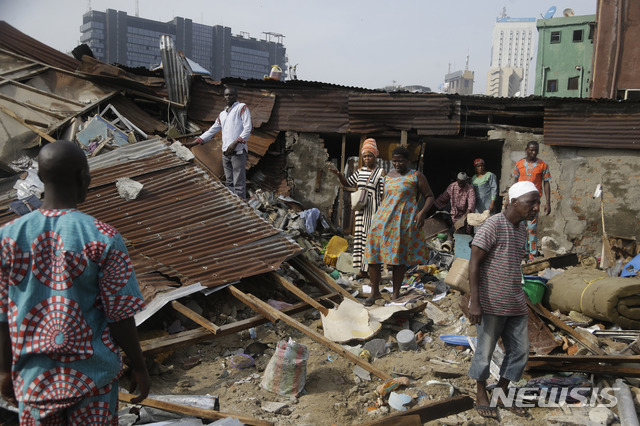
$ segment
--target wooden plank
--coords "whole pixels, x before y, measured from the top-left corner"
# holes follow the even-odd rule
[[[640,377],[640,368],[611,365],[602,365],[601,363],[593,362],[572,362],[558,363],[556,364],[545,361],[528,361],[526,367],[527,370],[557,371],[593,373],[600,375],[606,375],[620,377]],[[566,356],[565,359],[569,360],[570,356]]]
[[[273,271],[268,274],[268,276],[276,281],[303,301],[318,310],[322,315],[326,316],[328,313],[328,309],[319,303],[309,296],[303,291],[297,287],[291,282],[281,275]]]
[[[34,132],[46,140],[50,142],[54,142],[57,140],[48,134],[37,128],[29,124],[22,118],[18,116],[13,112],[0,104],[0,110],[14,119],[30,130]]]
[[[146,340],[140,342],[142,352],[146,355],[151,355],[192,345],[202,341],[235,333],[262,324],[269,322],[269,320],[260,315],[220,326],[218,331],[215,335],[203,327],[174,334]],[[286,309],[282,311],[291,315],[297,313],[302,312],[311,308],[307,303],[302,302]],[[331,300],[340,298],[337,292],[316,298],[316,300]]]
[[[408,144],[408,132],[405,130],[401,130],[401,143],[400,141],[401,146],[405,146],[405,148]]]
[[[279,311],[255,296],[251,294],[244,293],[232,285],[226,288],[237,298],[250,307],[266,317],[276,320],[280,320],[301,331],[316,341],[380,378],[384,380],[390,379],[391,375],[377,369],[363,359],[348,351],[338,344],[328,339],[321,334],[307,327],[284,313]]]
[[[465,411],[473,408],[473,399],[465,395],[452,397],[444,400],[433,401],[419,407],[405,411],[392,414],[382,419],[363,424],[362,426],[378,426],[391,424],[387,422],[392,419],[398,419],[406,416],[419,415],[421,422],[425,423]]]
[[[540,313],[551,322],[559,328],[568,333],[575,339],[593,353],[597,355],[605,355],[605,352],[600,348],[591,344],[590,342],[586,340],[577,332],[573,328],[569,326],[561,320],[551,313],[541,304],[532,305],[527,298],[527,302],[536,312]]]
[[[175,300],[170,303],[174,309],[192,320],[211,332],[215,334],[219,331],[219,327],[202,316]]]
[[[619,363],[639,363],[637,368],[640,368],[640,355],[605,355],[601,356],[593,355],[576,355],[568,357],[565,355],[533,355],[529,357],[529,361],[558,362],[583,362],[606,363],[614,364]]]
[[[152,407],[163,410],[211,420],[216,420],[231,417],[236,418],[243,423],[248,425],[265,426],[273,425],[274,423],[233,413],[228,413],[173,403],[147,398],[136,404]],[[119,400],[123,402],[129,403],[137,395],[119,392]]]
[[[359,303],[359,301],[337,283],[323,271],[318,268],[303,256],[299,255],[288,260],[288,262],[314,284],[321,287],[328,287],[331,289],[336,291],[343,296]]]
[[[338,218],[338,227],[343,228],[344,216],[344,188],[340,184],[338,195],[338,213],[339,211]],[[342,137],[341,154],[340,167],[340,172],[344,174],[345,163],[346,157],[345,159],[346,153],[346,138],[347,138],[346,134],[343,134]]]

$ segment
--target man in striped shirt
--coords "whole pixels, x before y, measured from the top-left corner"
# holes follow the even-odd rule
[[[523,289],[521,285],[521,262],[524,256],[526,240],[526,226],[524,222],[536,216],[540,207],[540,193],[532,182],[525,181],[514,184],[509,191],[509,204],[504,212],[490,217],[478,230],[473,240],[469,269],[470,297],[469,307],[470,323],[477,326],[478,343],[468,375],[477,381],[477,395],[476,408],[481,417],[498,418],[498,411],[494,399],[490,402],[487,394],[486,381],[489,376],[489,367],[497,341],[501,336],[505,349],[505,355],[500,371],[500,378],[497,385],[507,394],[507,387],[510,381],[517,382],[521,377],[528,357],[529,347],[527,326],[528,320],[528,310]],[[523,408],[513,406],[508,409],[520,416],[529,415]]]

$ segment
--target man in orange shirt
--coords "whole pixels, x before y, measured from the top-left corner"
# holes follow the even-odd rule
[[[529,181],[533,183],[540,193],[544,195],[545,201],[543,208],[545,215],[549,215],[551,210],[550,201],[550,183],[551,177],[548,164],[537,157],[539,150],[539,144],[535,141],[530,141],[527,145],[525,151],[526,157],[518,161],[513,170],[512,175],[514,178],[513,184],[522,181]],[[538,253],[537,246],[537,232],[538,214],[534,219],[527,222],[527,231],[528,235],[527,242],[527,251],[529,260],[533,260]]]

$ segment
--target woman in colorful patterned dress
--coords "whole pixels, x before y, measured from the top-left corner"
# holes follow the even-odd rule
[[[353,255],[353,268],[360,270],[355,278],[363,278],[368,276],[368,264],[363,261],[364,252],[372,218],[381,203],[384,193],[384,177],[386,173],[382,168],[377,166],[377,158],[379,153],[375,139],[369,138],[364,141],[361,154],[363,166],[347,178],[336,169],[329,169],[337,175],[343,185],[367,191],[367,202],[365,206],[362,210],[355,211],[355,225]]]
[[[421,173],[410,169],[409,152],[405,146],[399,146],[393,150],[392,160],[395,170],[391,171],[385,179],[385,197],[380,207],[374,216],[368,238],[365,254],[366,259],[369,264],[369,271],[372,288],[371,297],[365,300],[365,305],[369,305],[381,297],[379,290],[382,263],[392,266],[393,300],[398,298],[401,285],[408,266],[427,263],[429,255],[425,242],[423,227],[426,214],[434,202],[434,196],[425,176]],[[424,207],[418,212],[418,199],[421,194],[425,199]]]

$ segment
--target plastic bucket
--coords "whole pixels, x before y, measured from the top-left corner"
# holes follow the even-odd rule
[[[525,277],[523,287],[524,292],[526,293],[532,304],[536,304],[541,302],[547,287],[543,280],[534,278]]]
[[[414,334],[410,329],[406,329],[397,333],[396,338],[400,351],[416,350],[418,348],[416,339]]]

